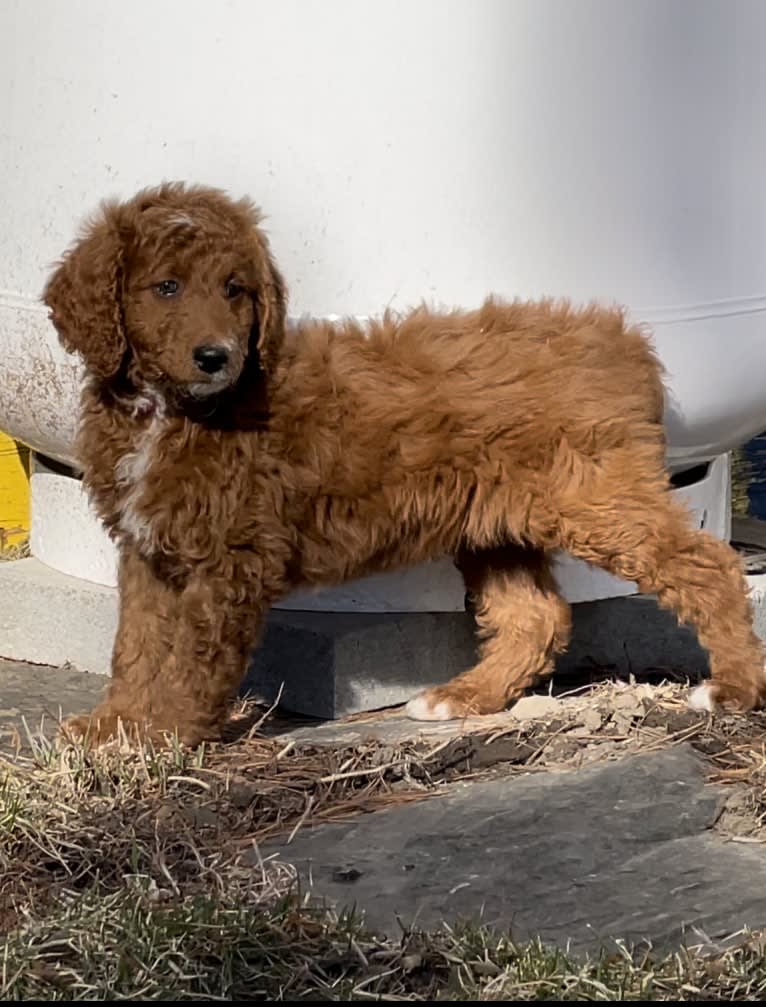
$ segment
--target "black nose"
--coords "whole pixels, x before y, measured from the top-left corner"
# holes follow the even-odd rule
[[[223,369],[227,364],[229,357],[228,351],[223,347],[212,345],[204,345],[196,348],[193,352],[193,356],[196,366],[202,371],[209,374],[213,374]]]

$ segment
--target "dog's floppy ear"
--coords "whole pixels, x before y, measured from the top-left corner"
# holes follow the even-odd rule
[[[68,352],[80,354],[89,370],[104,378],[112,377],[118,370],[127,347],[122,316],[121,295],[124,244],[118,226],[116,205],[104,204],[98,216],[87,225],[78,241],[67,251],[47,282],[42,299],[50,310],[50,317],[61,342]]]
[[[261,369],[267,374],[273,371],[284,337],[287,307],[287,286],[275,262],[266,236],[260,227],[261,215],[257,208],[244,200],[252,237],[252,256],[257,276],[257,287],[253,292],[257,321],[257,330],[253,334],[252,344],[258,355]]]
[[[261,267],[263,277],[259,282],[259,288],[257,293],[258,331],[257,346],[262,368],[267,374],[271,371],[275,363],[283,341],[285,331],[287,304],[287,290],[285,282],[275,263],[272,254],[262,238],[261,251],[262,262]]]

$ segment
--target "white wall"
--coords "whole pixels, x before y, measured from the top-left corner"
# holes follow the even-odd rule
[[[423,297],[473,303],[491,288],[505,294],[563,293],[613,298],[647,309],[762,294],[766,269],[766,148],[764,134],[766,5],[759,0],[310,0],[130,0],[5,0],[0,7],[0,178],[0,286],[27,295],[39,292],[47,265],[71,238],[75,221],[106,193],[126,194],[163,177],[190,177],[249,192],[267,209],[279,257],[292,284],[295,311],[368,313],[389,302],[405,304]]]
[[[686,450],[695,440],[713,441],[723,422],[739,439],[760,426],[752,413],[763,382],[751,357],[762,338],[766,266],[766,62],[762,57],[766,12],[763,0],[377,0],[129,0],[4,0],[0,7],[0,327],[17,358],[25,356],[30,319],[19,330],[19,312],[39,295],[49,265],[72,238],[77,221],[106,194],[127,195],[162,178],[190,178],[250,193],[266,208],[276,250],[290,283],[294,313],[367,313],[424,299],[473,305],[491,290],[507,295],[565,294],[623,301],[658,326],[658,336],[681,404],[670,417],[671,435]],[[730,324],[749,363],[720,383],[733,354],[719,339]],[[739,387],[737,406],[732,405],[731,381]]]
[[[126,195],[164,178],[187,178],[249,193],[266,209],[276,253],[290,283],[293,313],[368,313],[421,300],[472,305],[492,291],[508,296],[550,294],[621,301],[656,326],[657,345],[670,374],[669,461],[677,467],[714,456],[766,426],[766,60],[766,4],[761,0],[375,0],[2,0],[0,18],[0,426],[56,457],[69,457],[75,416],[75,373],[59,350],[37,299],[51,264],[73,237],[78,220],[105,195]]]

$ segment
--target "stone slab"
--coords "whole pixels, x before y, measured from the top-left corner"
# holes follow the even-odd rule
[[[33,734],[41,730],[49,736],[54,735],[59,719],[90,710],[99,700],[107,683],[104,676],[88,674],[69,668],[38,666],[21,662],[0,660],[0,748],[13,748],[17,737],[25,738],[25,724]]]
[[[331,908],[361,911],[372,930],[395,936],[405,927],[438,929],[445,921],[474,921],[507,931],[520,940],[536,937],[577,950],[609,947],[614,938],[636,943],[650,941],[657,948],[722,941],[740,929],[766,926],[766,851],[763,847],[726,842],[710,831],[721,807],[721,792],[705,784],[702,765],[691,750],[681,747],[569,773],[549,773],[460,785],[444,796],[358,818],[350,823],[301,830],[291,844],[262,847],[262,855],[274,854],[297,867],[303,889]]]

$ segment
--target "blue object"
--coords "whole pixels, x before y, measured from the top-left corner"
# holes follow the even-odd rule
[[[744,447],[744,454],[748,465],[749,473],[748,488],[749,512],[752,517],[759,519],[766,520],[766,432],[746,443]]]

